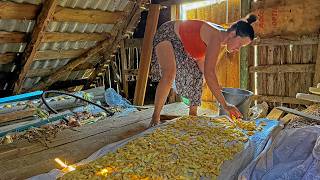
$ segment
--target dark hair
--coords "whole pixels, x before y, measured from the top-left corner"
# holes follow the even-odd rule
[[[257,19],[257,17],[255,15],[251,14],[246,18],[246,22],[245,20],[240,20],[233,24],[228,30],[228,31],[232,31],[234,30],[236,31],[236,35],[242,37],[248,37],[252,40],[254,39],[255,35],[254,30],[251,24],[255,22]]]

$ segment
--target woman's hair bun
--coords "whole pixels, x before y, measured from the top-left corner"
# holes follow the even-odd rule
[[[246,18],[248,19],[246,19],[249,24],[255,23],[254,22],[257,20],[257,16],[253,14],[251,14]]]

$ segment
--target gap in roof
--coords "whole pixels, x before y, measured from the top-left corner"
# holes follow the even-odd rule
[[[188,3],[185,3],[181,5],[181,18],[182,20],[186,20],[186,12],[189,10],[195,9],[208,6],[212,4],[219,3],[223,1],[226,1],[224,0],[206,0],[204,1]]]

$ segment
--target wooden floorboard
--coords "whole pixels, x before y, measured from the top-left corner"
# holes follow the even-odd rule
[[[57,168],[53,158],[58,157],[70,163],[76,163],[87,157],[107,144],[113,143],[139,133],[146,129],[151,119],[153,111],[153,108],[145,110],[131,113],[127,116],[123,117],[117,117],[107,118],[96,123],[76,128],[77,131],[66,129],[59,133],[56,138],[47,143],[48,148],[39,143],[20,142],[15,144],[5,145],[0,145],[0,172],[3,178],[8,179],[16,178],[21,179],[47,172],[52,169]],[[166,105],[162,113],[163,114],[178,116],[189,114],[187,106],[182,103],[173,103],[175,104]],[[198,115],[208,114],[208,111],[200,110]]]

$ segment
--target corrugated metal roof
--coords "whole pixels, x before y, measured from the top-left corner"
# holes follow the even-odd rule
[[[134,3],[127,0],[60,0],[59,5],[63,7],[85,9],[91,9],[114,12],[115,11],[124,11],[128,7],[133,7]],[[114,27],[114,24],[96,24],[73,22],[61,22],[51,21],[45,31],[52,32],[77,33],[100,33],[111,32]],[[60,50],[83,49],[87,49],[93,47],[97,44],[97,41],[78,41],[74,42],[67,41],[63,42],[59,42],[41,43],[39,50],[43,51],[48,50]],[[0,19],[0,31],[15,32],[24,32],[31,33],[34,27],[35,21],[31,20],[14,20]],[[35,61],[31,66],[31,70],[38,69],[50,69],[59,68],[68,63],[72,59],[53,59],[47,60]],[[17,53],[25,50],[26,43],[6,43],[4,44],[0,44],[0,53],[13,52]],[[24,88],[30,88],[40,80],[40,77],[34,77],[32,78],[27,78],[23,84]],[[88,70],[84,71],[80,71],[72,72],[67,79],[74,79],[81,78],[89,73]],[[21,3],[26,3],[38,5],[42,3],[45,0],[11,0],[12,2]],[[0,65],[0,71],[10,71],[14,68],[13,64],[9,64],[5,65]],[[98,61],[96,58],[89,61],[94,61]]]

